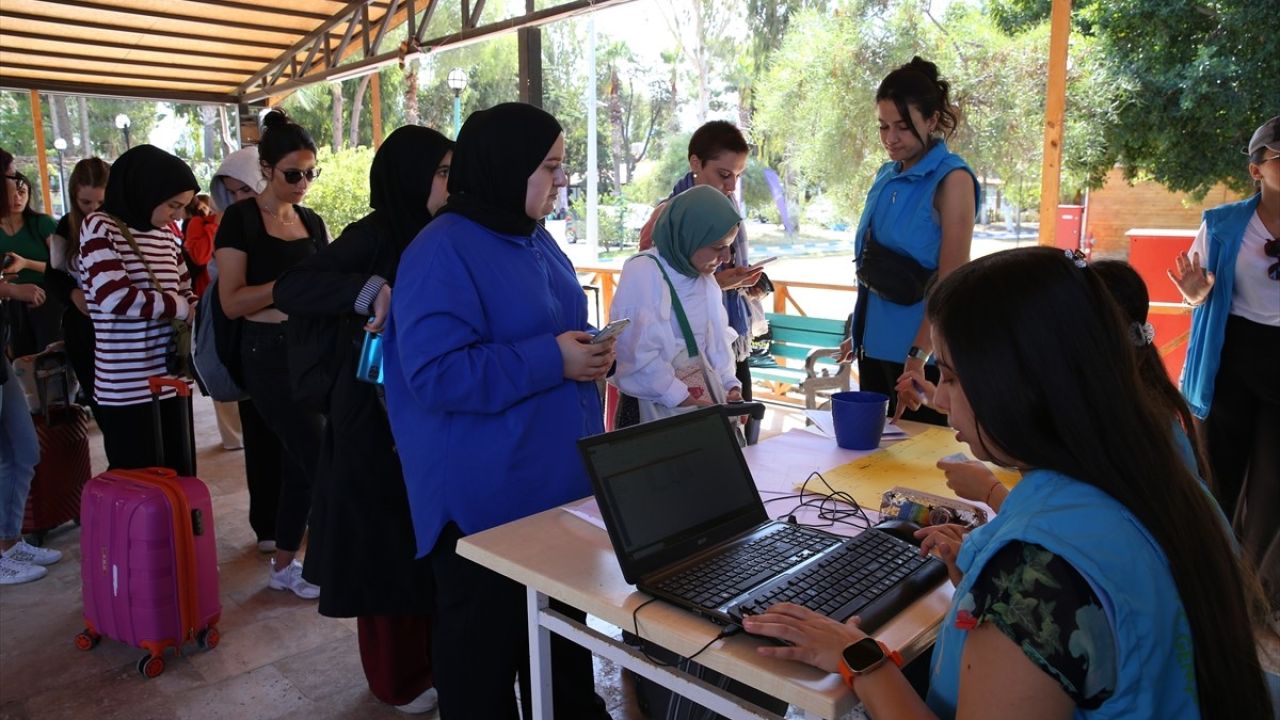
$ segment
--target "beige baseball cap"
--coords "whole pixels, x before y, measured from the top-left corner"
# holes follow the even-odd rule
[[[1246,154],[1252,155],[1264,147],[1280,153],[1280,116],[1276,116],[1267,121],[1255,131],[1248,145]]]

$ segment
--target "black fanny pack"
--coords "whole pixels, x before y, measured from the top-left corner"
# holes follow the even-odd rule
[[[926,268],[912,257],[892,250],[876,242],[869,227],[866,238],[857,260],[856,276],[860,283],[887,301],[901,305],[913,305],[922,301],[937,275],[937,268]]]

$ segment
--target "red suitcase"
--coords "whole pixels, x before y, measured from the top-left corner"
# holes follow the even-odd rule
[[[40,545],[48,531],[70,521],[79,521],[81,492],[91,476],[88,430],[89,412],[81,406],[73,405],[65,407],[52,408],[44,415],[33,416],[40,446],[40,460],[32,480],[25,511],[22,532],[32,535],[33,544]]]
[[[193,641],[201,648],[212,649],[219,641],[217,626],[221,612],[218,590],[216,544],[212,506],[208,488],[196,477],[180,477],[168,468],[108,471],[90,480],[84,488],[81,504],[81,566],[85,629],[75,639],[78,648],[91,651],[103,636],[147,650],[136,667],[148,679],[163,673],[165,650]],[[179,381],[153,380],[153,391]],[[189,388],[182,382],[179,393],[189,397]]]
[[[25,511],[22,532],[32,535],[33,544],[40,545],[48,531],[69,521],[78,520],[81,491],[91,474],[88,440],[88,413],[86,409],[73,404],[73,372],[66,351],[55,349],[36,355],[31,369],[39,405],[33,418],[40,444],[40,461],[35,470]]]

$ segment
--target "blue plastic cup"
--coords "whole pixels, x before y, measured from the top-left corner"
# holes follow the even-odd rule
[[[870,450],[878,448],[886,421],[889,399],[886,395],[867,391],[838,392],[831,396],[832,413],[837,444],[840,448],[855,450]]]

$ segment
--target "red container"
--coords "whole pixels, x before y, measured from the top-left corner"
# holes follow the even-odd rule
[[[1189,251],[1197,230],[1133,229],[1125,232],[1129,243],[1129,262],[1145,281],[1151,302],[1181,303],[1183,297],[1166,273],[1175,266],[1175,259],[1179,253]],[[1177,314],[1150,314],[1149,320],[1156,332],[1154,343],[1158,349],[1176,341],[1176,346],[1169,354],[1161,354],[1174,385],[1179,384],[1186,355],[1191,316],[1189,312]]]
[[[1077,205],[1059,205],[1057,209],[1055,232],[1055,246],[1064,249],[1081,249],[1081,242],[1084,207]]]
[[[78,648],[91,650],[103,636],[149,651],[138,663],[139,672],[153,678],[163,672],[165,649],[193,641],[204,648],[216,647],[221,609],[218,594],[217,558],[212,506],[208,489],[200,479],[178,476],[170,469],[152,468],[140,470],[109,471],[90,480],[82,495],[81,574],[86,629],[75,638]]]

